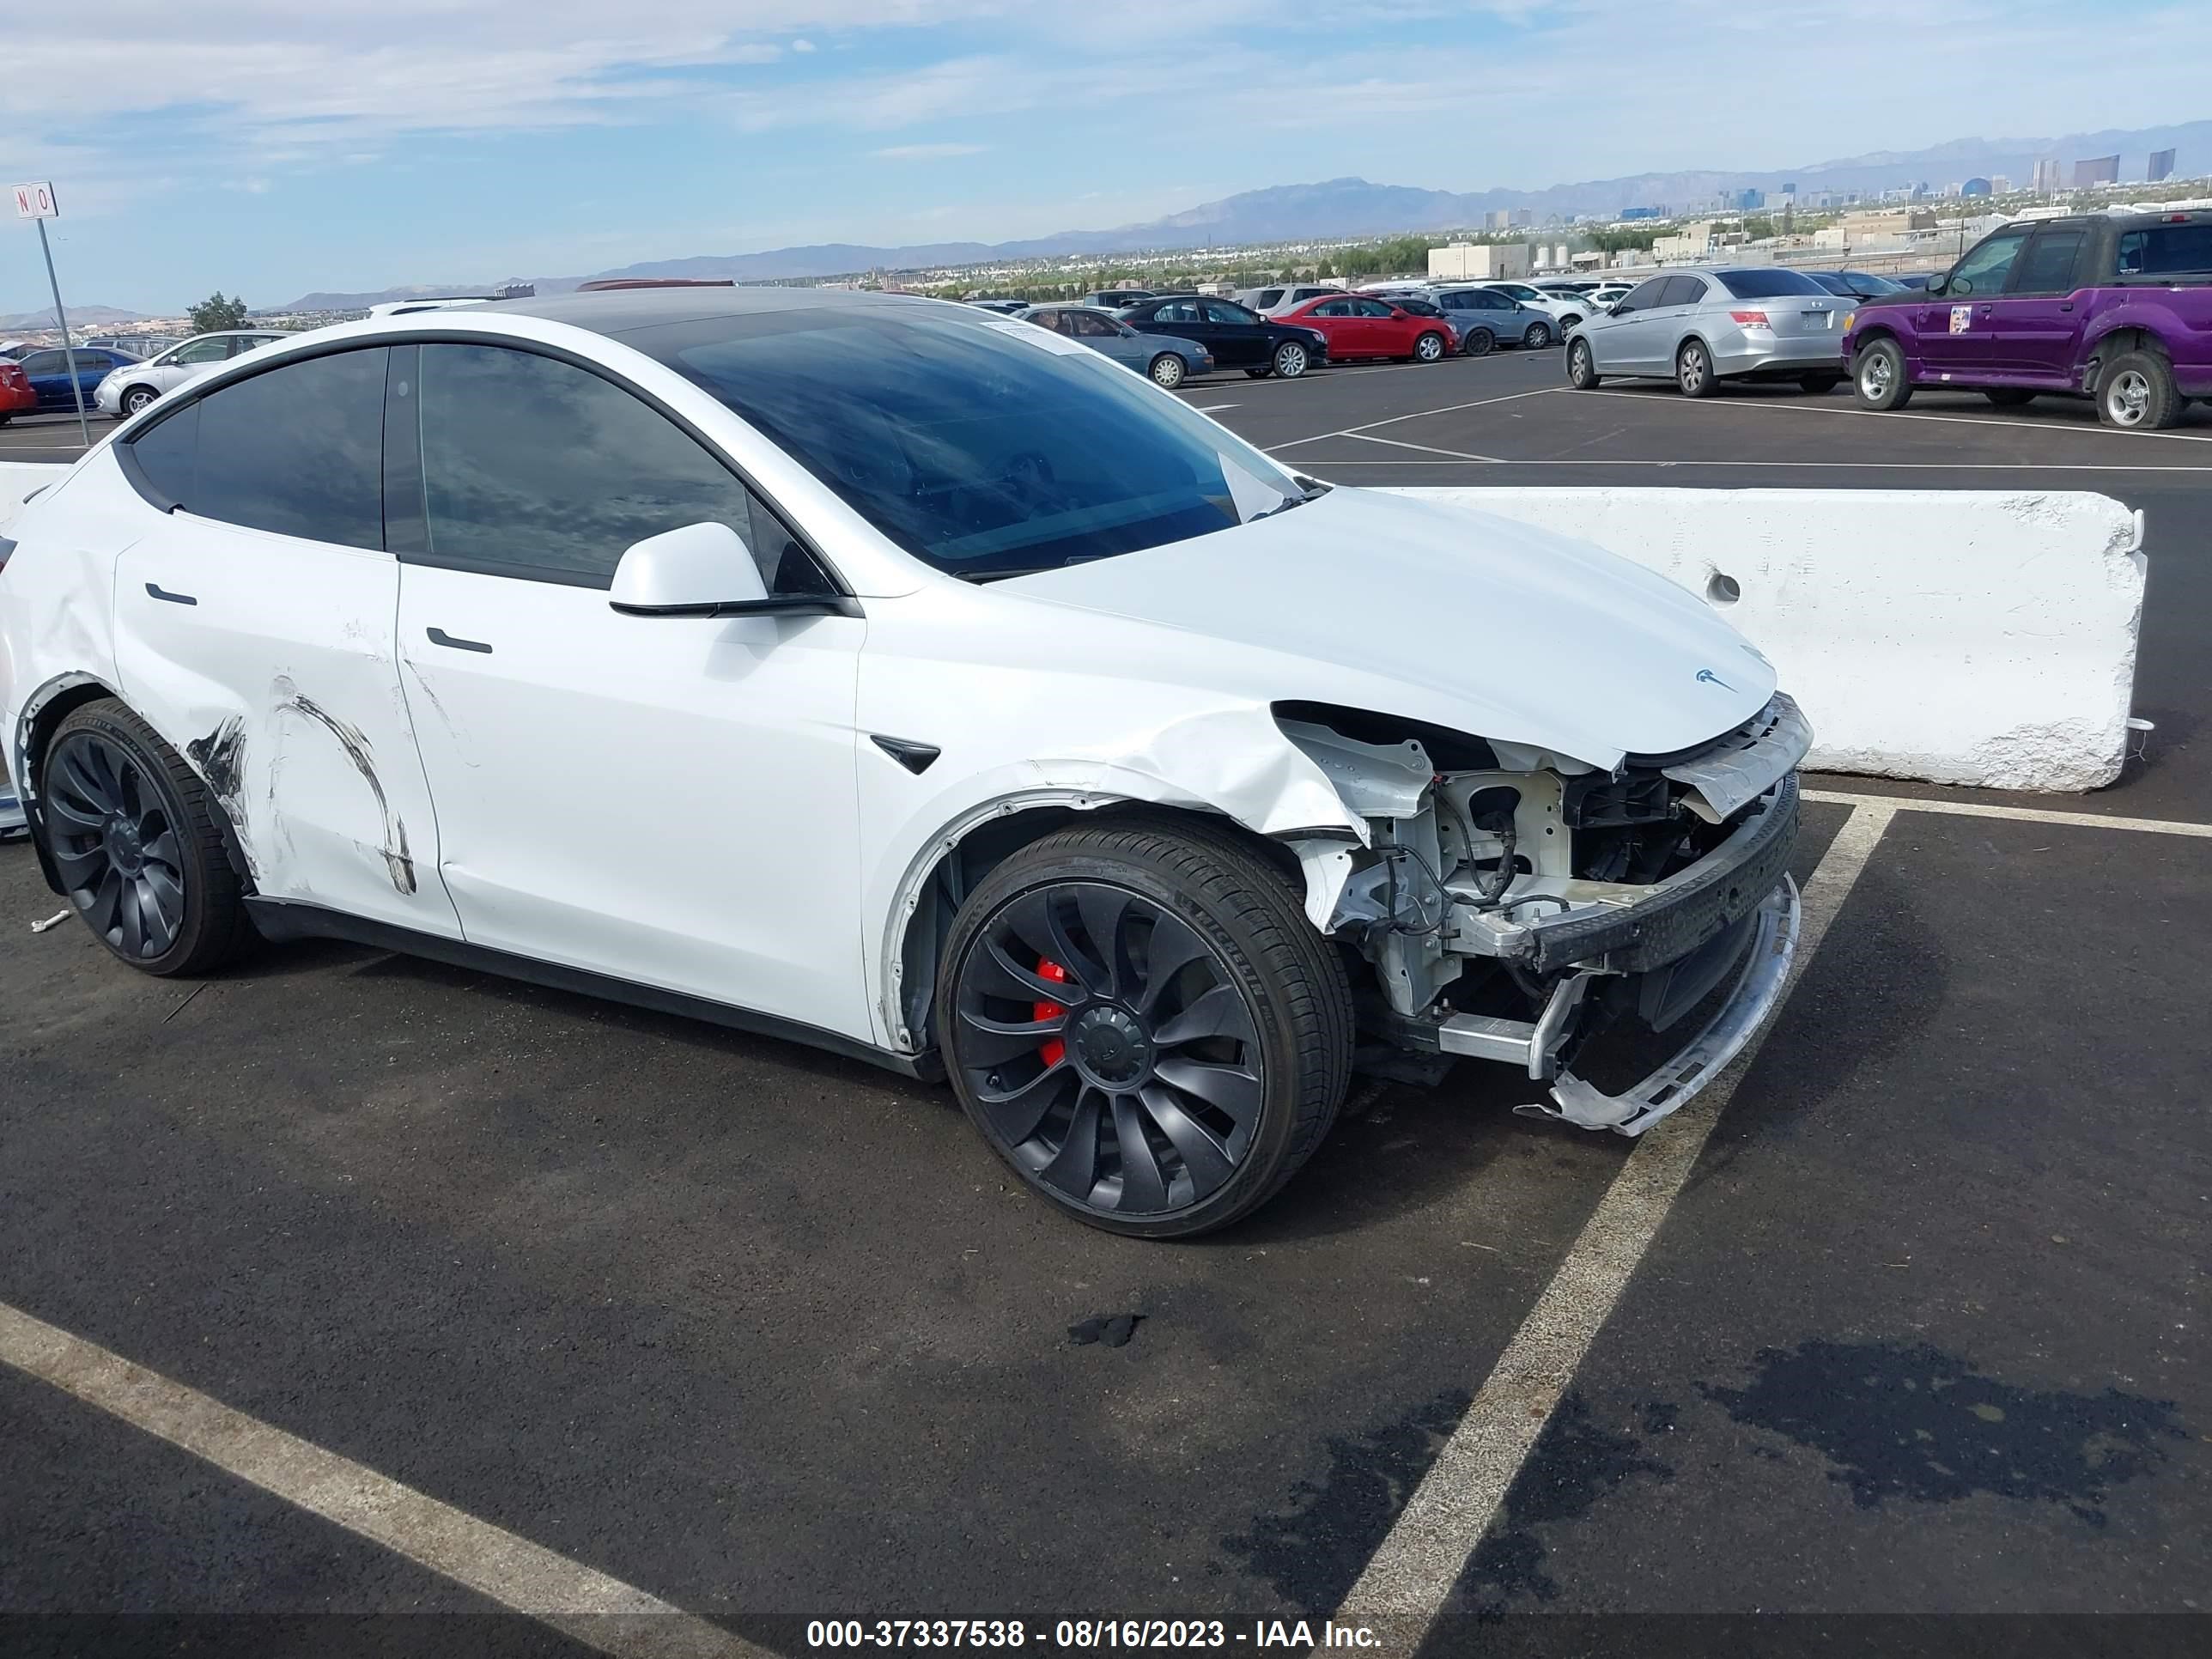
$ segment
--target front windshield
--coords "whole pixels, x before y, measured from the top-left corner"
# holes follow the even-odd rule
[[[842,306],[751,313],[641,331],[626,337],[714,395],[813,474],[894,543],[940,570],[979,580],[1132,552],[1240,525],[1304,498],[1299,484],[1267,458],[1087,347],[1021,321],[1001,321],[932,304]]]

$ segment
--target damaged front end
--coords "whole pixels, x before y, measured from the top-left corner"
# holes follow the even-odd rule
[[[1778,694],[1751,720],[1695,749],[1668,756],[1626,756],[1607,771],[1568,757],[1341,710],[1279,705],[1281,728],[1321,769],[1370,829],[1371,845],[1350,859],[1325,929],[1372,965],[1372,988],[1363,996],[1363,1030],[1401,1072],[1440,1073],[1453,1056],[1508,1063],[1550,1085],[1551,1103],[1518,1109],[1634,1136],[1686,1103],[1744,1046],[1778,1000],[1796,946],[1799,905],[1787,869],[1799,822],[1796,768],[1810,745],[1810,729],[1791,699]],[[1610,1030],[1662,1033],[1693,1029],[1687,1043],[1615,1093],[1572,1069],[1596,1037]]]

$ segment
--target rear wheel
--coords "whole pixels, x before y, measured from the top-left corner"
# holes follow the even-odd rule
[[[1601,384],[1601,379],[1595,370],[1592,349],[1587,339],[1578,337],[1569,343],[1567,353],[1567,377],[1570,386],[1577,390],[1595,390]]]
[[[1185,379],[1186,367],[1181,356],[1172,352],[1162,352],[1153,359],[1149,368],[1149,378],[1162,387],[1171,390],[1180,386]]]
[[[1281,379],[1294,379],[1302,376],[1310,366],[1310,357],[1306,347],[1294,340],[1279,344],[1273,355],[1271,366],[1273,373]]]
[[[1423,363],[1433,363],[1442,361],[1447,354],[1447,346],[1443,335],[1431,331],[1425,331],[1415,341],[1413,354],[1415,361]]]
[[[202,780],[152,729],[118,701],[101,698],[65,717],[43,758],[40,789],[49,849],[71,903],[112,954],[144,972],[163,976],[203,973],[220,965],[252,937],[239,879],[226,854],[216,808]]]
[[[947,940],[934,1016],[956,1094],[988,1143],[1028,1187],[1064,1212],[1106,1231],[1146,1237],[1184,1237],[1222,1226],[1255,1208],[1281,1187],[1315,1150],[1332,1121],[1347,1082],[1354,1024],[1342,962],[1306,921],[1294,884],[1233,837],[1196,823],[1134,819],[1054,834],[1007,858],[974,891]]]
[[[1679,348],[1676,359],[1676,379],[1679,389],[1685,397],[1698,398],[1711,395],[1717,383],[1709,353],[1703,342],[1693,338],[1686,342]]]
[[[2029,404],[2038,394],[2034,391],[2018,388],[1990,388],[1984,390],[1984,396],[1992,404],[2000,408],[2020,408]]]
[[[1524,345],[1530,349],[1546,349],[1553,343],[1553,333],[1550,325],[1543,320],[1530,324],[1524,337]]]
[[[2106,366],[2100,378],[2095,404],[2102,422],[2123,429],[2157,430],[2171,427],[2179,417],[2183,404],[2169,364],[2163,356],[2138,349],[2120,355]]]
[[[1799,381],[1800,389],[1809,395],[1826,395],[1833,392],[1846,378],[1841,374],[1822,373],[1805,375]]]
[[[1487,327],[1479,326],[1469,331],[1462,340],[1461,349],[1463,356],[1486,356],[1494,349],[1496,342],[1494,332]]]
[[[1912,392],[1900,348],[1894,340],[1884,337],[1873,341],[1858,352],[1852,365],[1856,395],[1861,405],[1871,410],[1886,411],[1903,409],[1910,402]]]

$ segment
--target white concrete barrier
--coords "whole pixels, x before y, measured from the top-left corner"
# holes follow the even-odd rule
[[[2144,575],[2140,515],[2096,493],[1765,489],[1431,488],[1401,493],[1455,502],[1592,542],[1667,576],[1708,599],[1769,657],[1817,732],[1808,765],[1818,769],[2021,790],[2085,791],[2117,779],[2126,750]]]
[[[58,481],[69,469],[64,465],[0,462],[0,535],[4,535],[21,507],[24,497],[40,488]]]

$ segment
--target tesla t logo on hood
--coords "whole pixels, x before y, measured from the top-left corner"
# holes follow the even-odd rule
[[[1699,670],[1695,678],[1695,683],[1711,684],[1723,689],[1733,691],[1735,688],[1722,679],[1710,668]]]

